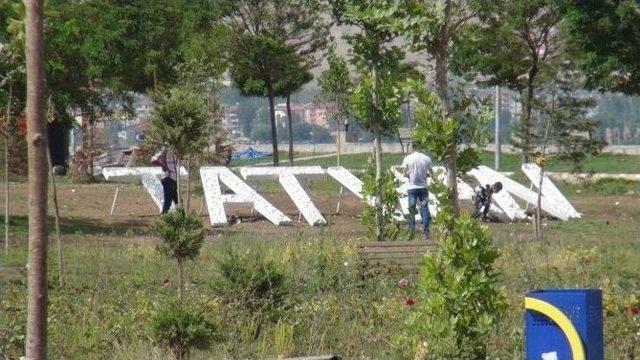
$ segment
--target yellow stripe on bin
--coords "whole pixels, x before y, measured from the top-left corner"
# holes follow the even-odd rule
[[[559,309],[553,305],[542,300],[529,297],[525,297],[525,309],[537,312],[543,314],[557,324],[566,337],[568,341],[572,354],[572,360],[585,360],[586,358],[583,344],[579,334],[570,319]]]

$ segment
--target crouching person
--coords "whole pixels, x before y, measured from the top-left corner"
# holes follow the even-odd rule
[[[471,217],[478,219],[482,215],[482,221],[488,221],[488,215],[491,205],[492,195],[501,191],[503,186],[501,182],[497,182],[492,185],[488,184],[484,186],[478,185],[474,190],[474,205],[475,209]]]

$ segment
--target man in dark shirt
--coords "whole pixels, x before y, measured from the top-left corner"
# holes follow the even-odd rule
[[[162,213],[167,213],[170,209],[173,203],[178,204],[177,185],[177,159],[174,153],[166,147],[164,147],[154,155],[151,160],[152,164],[161,166],[163,171],[163,177],[161,181],[163,188],[164,200]]]
[[[482,221],[488,221],[488,213],[490,209],[491,205],[492,195],[501,191],[502,187],[502,182],[497,182],[492,185],[488,185],[484,186],[478,185],[474,190],[474,205],[475,209],[473,215],[472,213],[472,218],[478,218],[482,213]]]

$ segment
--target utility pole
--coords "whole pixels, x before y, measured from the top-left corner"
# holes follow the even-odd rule
[[[500,166],[500,154],[501,150],[500,133],[500,90],[499,86],[495,86],[495,106],[494,110],[495,116],[495,130],[494,163],[494,167],[497,172]]]

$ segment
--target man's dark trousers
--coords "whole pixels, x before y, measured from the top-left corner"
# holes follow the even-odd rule
[[[167,213],[171,207],[173,201],[176,205],[178,203],[177,188],[177,181],[169,177],[161,179],[161,183],[163,187],[164,199],[162,213]]]

